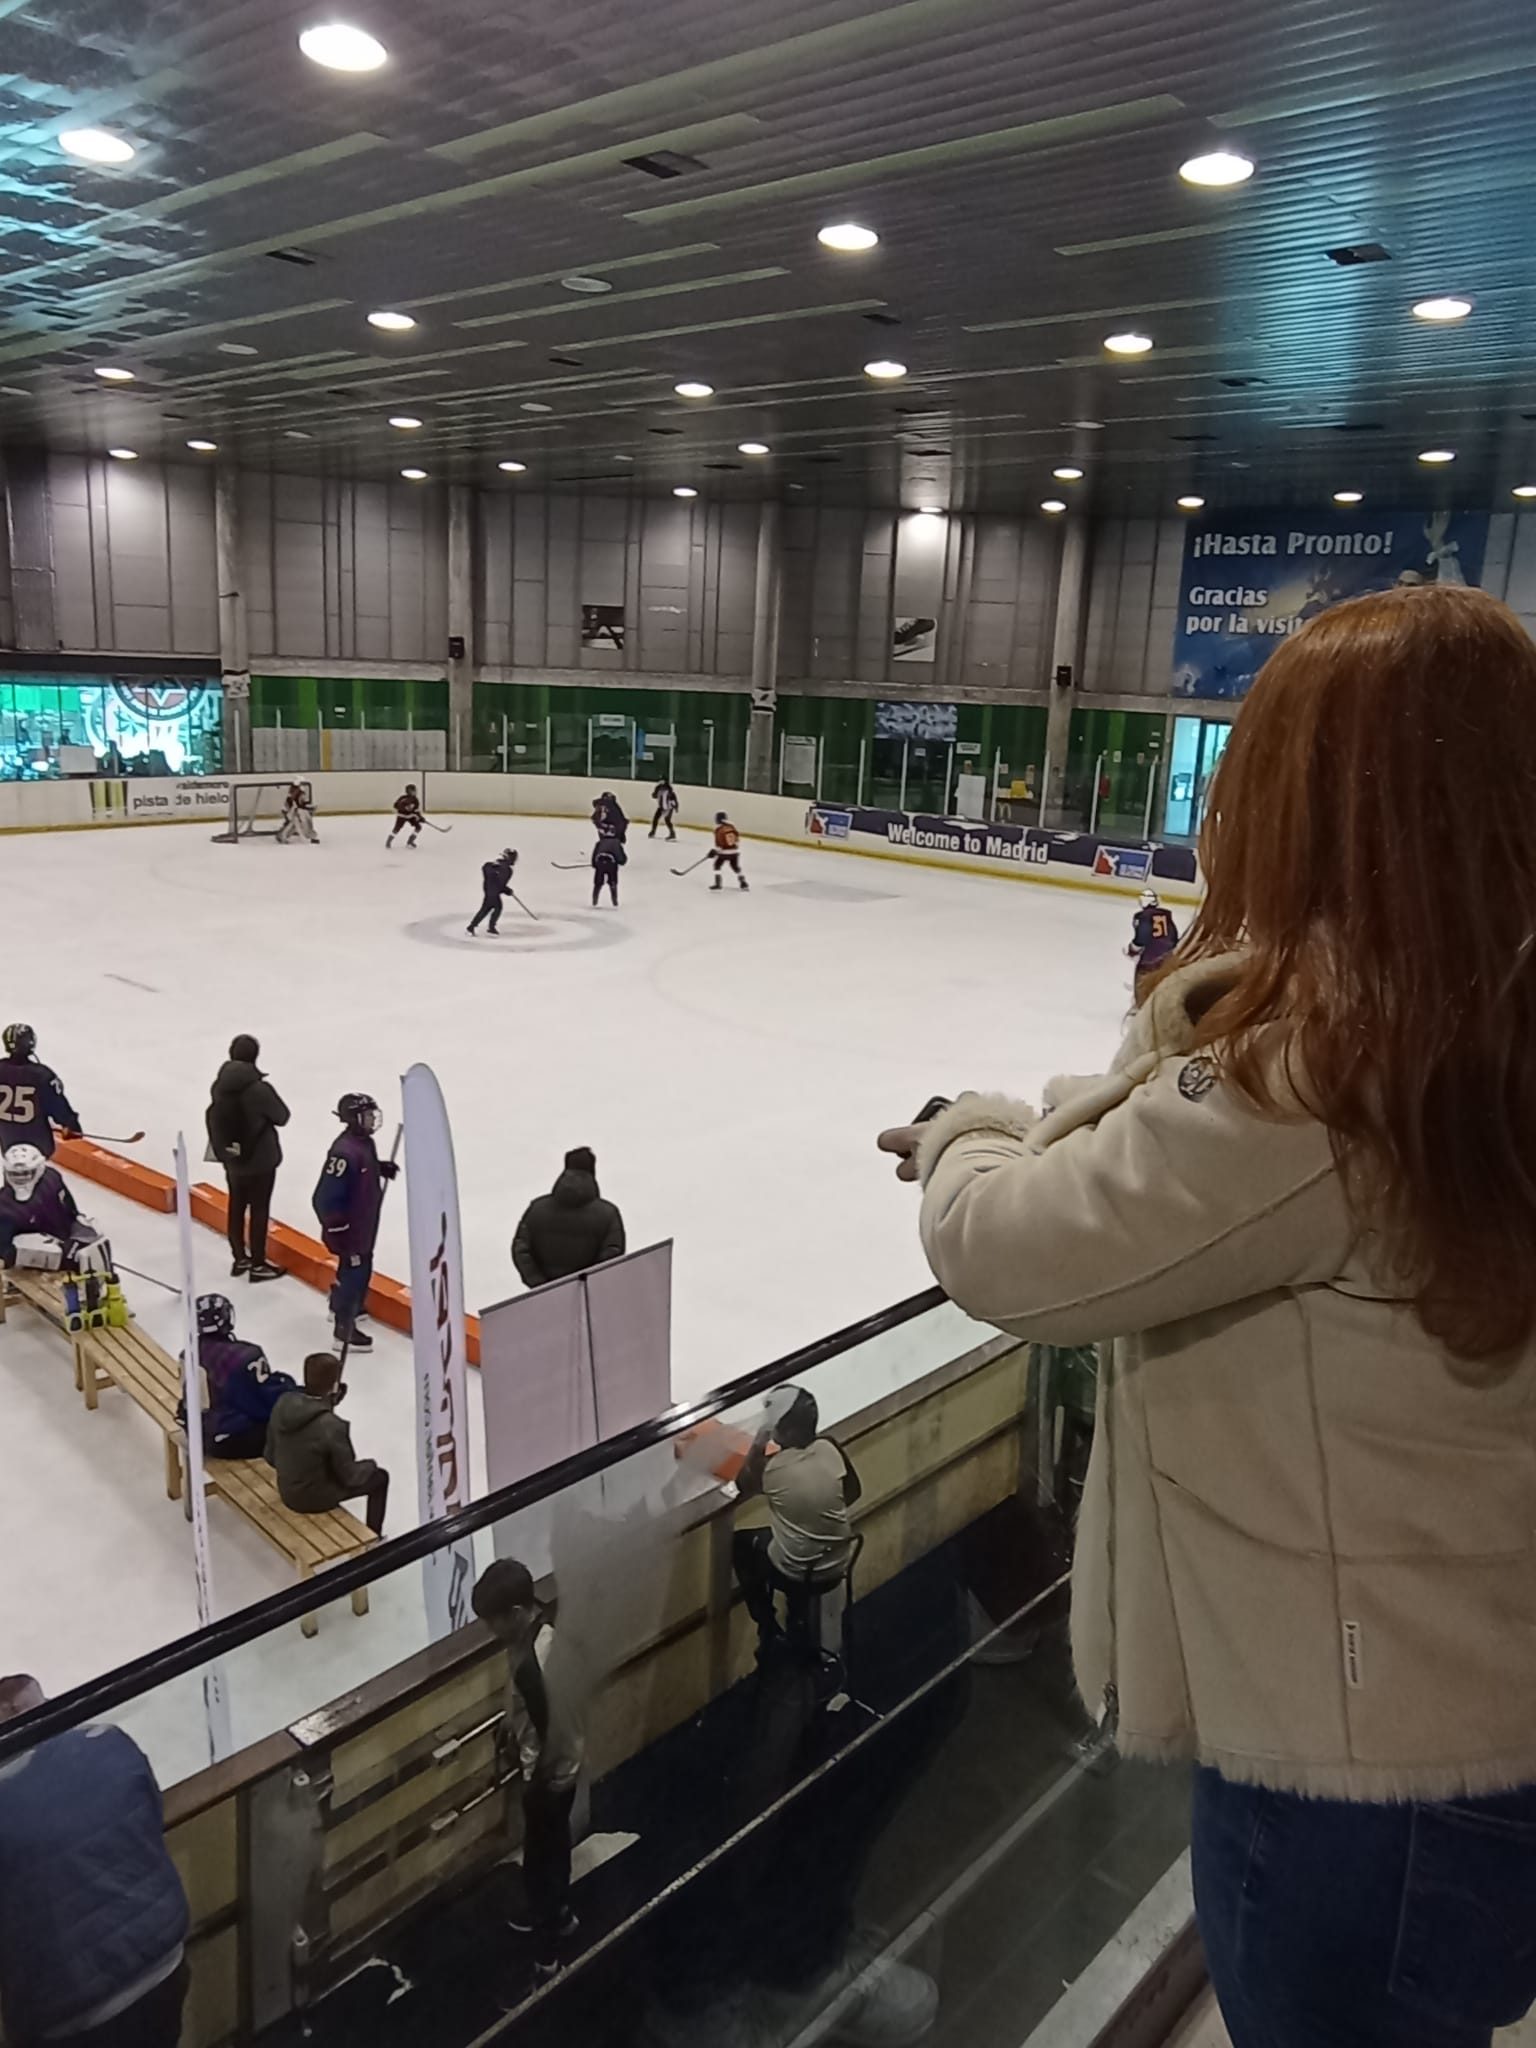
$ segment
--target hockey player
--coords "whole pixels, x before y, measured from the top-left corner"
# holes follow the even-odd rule
[[[290,1374],[273,1371],[260,1345],[235,1338],[233,1304],[220,1294],[197,1297],[198,1356],[209,1394],[202,1418],[203,1443],[207,1455],[242,1461],[264,1456],[271,1411],[283,1394],[298,1391],[298,1384]]]
[[[611,830],[621,843],[627,838],[629,822],[615,794],[610,791],[604,791],[595,802],[592,814],[592,822],[596,831]]]
[[[305,786],[297,781],[289,784],[283,805],[283,822],[277,834],[277,842],[282,845],[301,838],[312,844],[319,844],[314,824],[312,799]]]
[[[1142,977],[1162,965],[1173,952],[1179,941],[1179,933],[1171,913],[1161,905],[1159,896],[1153,889],[1142,891],[1134,921],[1132,939],[1126,949],[1128,956],[1136,959],[1135,981],[1139,985]]]
[[[749,885],[741,871],[739,850],[740,842],[739,832],[729,820],[727,814],[722,811],[715,815],[713,863],[714,877],[711,888],[719,891],[722,887],[724,869],[729,867],[736,876],[740,889],[746,891]]]
[[[29,1024],[8,1024],[0,1036],[4,1056],[0,1060],[0,1152],[15,1146],[33,1146],[47,1161],[55,1150],[54,1126],[70,1137],[81,1136],[80,1120],[69,1103],[56,1072],[36,1059],[36,1033]]]
[[[358,1352],[372,1349],[372,1338],[356,1326],[365,1312],[385,1183],[395,1178],[399,1169],[393,1161],[380,1159],[373,1139],[381,1124],[381,1113],[374,1097],[350,1092],[340,1098],[335,1114],[345,1128],[330,1147],[312,1200],[326,1247],[338,1260],[337,1278],[329,1297],[337,1344]]]
[[[669,842],[676,842],[675,820],[679,807],[679,801],[675,789],[668,778],[664,777],[655,786],[651,794],[656,807],[648,836],[653,840],[657,835],[658,829],[665,823]]]
[[[504,849],[500,856],[482,865],[483,892],[482,903],[466,929],[470,935],[475,935],[482,919],[488,919],[487,931],[493,936],[498,933],[502,901],[511,894],[511,882],[518,855],[514,849]]]
[[[598,907],[602,889],[607,886],[613,907],[618,908],[618,878],[620,868],[627,863],[627,855],[621,839],[609,829],[603,829],[592,854],[593,882],[592,905]]]
[[[91,1220],[82,1216],[67,1183],[34,1146],[17,1144],[6,1151],[3,1158],[3,1184],[0,1188],[0,1266],[54,1272],[65,1266],[105,1268],[105,1245]]]
[[[415,849],[425,819],[416,785],[408,785],[402,795],[395,800],[394,809],[395,815],[391,830],[386,840],[386,847],[392,849],[396,836],[403,830],[409,829],[408,848]]]

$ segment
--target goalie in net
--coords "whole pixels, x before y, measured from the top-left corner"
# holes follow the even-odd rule
[[[238,843],[267,836],[283,843],[299,837],[315,840],[312,791],[308,782],[274,781],[231,784],[227,828],[215,837],[216,843]]]

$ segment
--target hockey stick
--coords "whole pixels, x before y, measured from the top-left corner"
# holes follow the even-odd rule
[[[578,863],[570,864],[551,861],[551,867],[564,871],[578,871],[589,866],[589,862],[585,861]]]
[[[347,1334],[343,1341],[338,1363],[338,1371],[345,1366],[356,1322],[360,1316],[366,1313],[366,1294],[363,1308],[356,1312],[348,1326]],[[396,1164],[402,1140],[404,1127],[402,1122],[398,1124],[389,1156],[389,1164]],[[382,1203],[394,1176],[385,1177],[380,1199],[380,1209],[382,1212]]]
[[[142,1129],[128,1136],[116,1137],[82,1131],[78,1136],[92,1142],[108,1144],[135,1144],[141,1142],[146,1134]]]
[[[126,1273],[133,1277],[153,1284],[167,1292],[179,1296],[183,1289],[165,1282],[154,1275],[139,1271],[114,1257],[113,1262],[114,1270],[119,1273]]]
[[[712,857],[712,852],[708,852],[688,867],[680,870],[676,869],[671,870],[672,875],[681,877],[690,874],[703,865]]]
[[[509,890],[508,893],[513,901],[534,921],[541,921],[537,914],[533,912],[521,900],[514,891]]]
[[[429,819],[423,817],[421,823],[429,829],[445,834],[450,833],[453,828],[449,826],[442,826]]]

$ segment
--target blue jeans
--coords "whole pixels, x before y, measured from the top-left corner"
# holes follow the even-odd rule
[[[1486,1798],[1389,1805],[1310,1800],[1232,1783],[1202,1768],[1193,1789],[1192,1857],[1196,1906],[1211,1977],[1234,2048],[1488,2048],[1493,2029],[1518,2022],[1536,1998],[1536,1787]]]

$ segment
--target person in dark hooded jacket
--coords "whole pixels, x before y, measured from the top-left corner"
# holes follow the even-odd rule
[[[339,1360],[330,1352],[310,1354],[304,1361],[304,1390],[285,1394],[272,1410],[265,1455],[275,1470],[281,1501],[294,1512],[312,1514],[331,1512],[352,1498],[364,1498],[367,1526],[377,1535],[382,1533],[390,1474],[372,1459],[356,1457],[348,1423],[335,1411],[345,1393]]]
[[[215,1078],[206,1120],[210,1151],[224,1169],[229,1194],[227,1231],[234,1277],[247,1273],[253,1282],[281,1278],[284,1270],[267,1259],[267,1235],[276,1173],[283,1157],[277,1130],[289,1122],[290,1110],[256,1065],[260,1051],[258,1041],[247,1033],[232,1039],[228,1058]]]
[[[626,1247],[624,1227],[618,1207],[601,1197],[595,1171],[595,1157],[590,1148],[580,1147],[566,1153],[564,1167],[550,1194],[535,1199],[524,1212],[513,1239],[512,1259],[520,1276],[528,1287],[538,1287],[623,1255]]]

